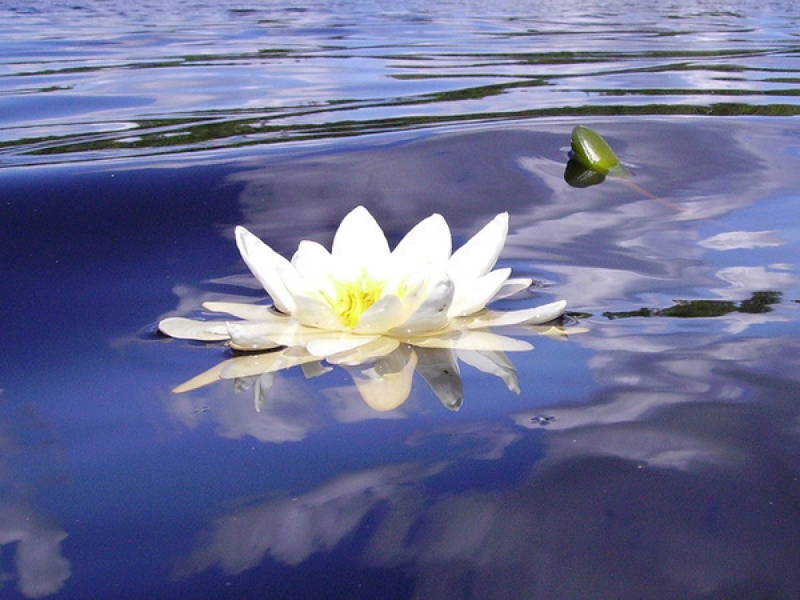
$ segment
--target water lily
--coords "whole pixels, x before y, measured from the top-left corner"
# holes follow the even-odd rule
[[[422,372],[428,363],[416,364],[427,349],[448,349],[461,352],[499,353],[531,349],[530,343],[492,333],[490,327],[545,323],[561,316],[567,303],[560,301],[533,308],[500,312],[485,308],[491,301],[509,296],[531,285],[531,279],[510,278],[510,268],[493,269],[503,248],[508,230],[508,213],[499,214],[456,251],[452,252],[451,232],[443,216],[435,214],[418,223],[392,251],[381,228],[365,207],[357,207],[344,218],[335,235],[331,252],[314,241],[303,240],[290,262],[242,226],[235,228],[236,243],[245,262],[272,299],[273,306],[210,301],[202,305],[209,311],[229,314],[238,320],[206,321],[173,316],[158,323],[161,332],[175,338],[210,341],[227,340],[233,349],[253,353],[233,358],[175,389],[179,393],[222,378],[247,378],[297,366],[325,362],[352,370],[357,387],[368,397],[385,396],[392,381],[403,381],[397,388],[410,388],[409,372]],[[438,389],[431,384],[446,404],[458,404],[451,389]],[[489,359],[487,364],[499,365],[502,359]],[[435,361],[442,362],[441,356],[427,352]],[[394,408],[397,400],[382,403]],[[452,371],[453,358],[446,366]]]

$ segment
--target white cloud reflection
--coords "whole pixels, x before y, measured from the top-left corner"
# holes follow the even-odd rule
[[[364,471],[342,476],[305,494],[276,500],[239,509],[216,520],[206,541],[201,543],[191,555],[177,565],[174,575],[179,579],[219,563],[224,573],[235,574],[258,565],[267,554],[284,564],[297,565],[316,552],[331,550],[360,523],[369,510],[379,502],[391,497],[398,488],[417,481],[421,474],[419,466],[412,464]],[[424,474],[435,472],[437,467],[422,468]]]
[[[218,435],[225,438],[237,439],[247,436],[269,443],[296,442],[302,440],[311,432],[321,427],[323,420],[315,394],[299,379],[286,378],[276,374],[266,374],[249,381],[240,383],[239,387],[229,386],[212,386],[206,395],[171,394],[167,401],[168,411],[175,419],[186,427],[193,428],[210,420],[215,423]],[[254,409],[254,398],[264,386],[272,393],[269,403],[264,403],[260,412]]]
[[[70,561],[63,556],[61,543],[67,537],[67,533],[38,513],[28,497],[33,487],[30,481],[20,481],[16,479],[20,471],[14,460],[23,456],[27,449],[20,445],[9,424],[5,422],[5,415],[0,415],[0,499],[0,546],[13,546],[13,573],[0,573],[0,592],[6,582],[15,580],[18,591],[27,598],[40,598],[57,593],[71,575]],[[0,401],[4,391],[0,388]],[[7,550],[9,558],[12,551]]]
[[[179,562],[174,576],[189,577],[218,564],[227,575],[258,567],[268,557],[294,567],[319,552],[334,554],[345,537],[358,546],[353,568],[399,570],[413,577],[415,598],[457,599],[466,597],[519,598],[580,597],[637,597],[736,596],[740,590],[772,589],[782,598],[800,591],[794,577],[800,558],[793,550],[800,541],[800,520],[791,497],[780,493],[792,472],[781,459],[785,452],[780,444],[765,452],[761,433],[742,438],[740,430],[758,416],[757,408],[729,404],[727,408],[685,400],[684,410],[674,413],[678,392],[667,404],[659,395],[642,411],[567,422],[562,411],[546,429],[546,458],[528,465],[520,481],[499,489],[431,492],[428,483],[464,458],[504,462],[509,447],[526,435],[522,429],[496,424],[463,424],[411,436],[407,443],[417,446],[444,434],[458,450],[437,464],[405,463],[344,474],[309,491],[239,508],[218,518],[191,553]],[[362,526],[370,513],[369,527]]]
[[[699,244],[704,247],[717,250],[750,249],[761,247],[768,247],[779,246],[784,243],[775,231],[767,230],[769,231],[756,231],[752,232],[742,231],[733,231],[720,233],[700,241]]]
[[[785,271],[786,266],[780,265],[777,271],[774,267],[766,266],[736,266],[723,268],[716,272],[716,276],[730,286],[728,287],[714,289],[720,297],[734,299],[743,299],[751,292],[761,290],[780,290],[789,289],[796,285],[798,280],[795,274]]]
[[[0,503],[0,546],[15,543],[14,560],[18,590],[25,596],[31,598],[40,598],[54,594],[59,591],[71,574],[70,562],[62,555],[61,542],[68,536],[65,532],[48,523],[24,503]]]

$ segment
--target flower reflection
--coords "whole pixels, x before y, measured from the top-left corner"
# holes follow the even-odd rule
[[[243,227],[236,227],[236,242],[245,262],[273,300],[274,306],[221,302],[204,302],[205,309],[238,317],[237,321],[206,321],[177,317],[167,318],[158,323],[161,332],[174,338],[228,342],[234,350],[249,353],[234,357],[177,387],[176,392],[188,391],[221,379],[235,379],[240,388],[254,388],[256,408],[261,408],[272,384],[271,373],[300,365],[308,377],[324,373],[330,368],[321,362],[347,369],[366,404],[382,412],[399,407],[409,396],[414,372],[419,372],[447,408],[458,409],[464,398],[458,360],[501,378],[512,391],[519,392],[515,369],[504,353],[532,349],[528,342],[494,333],[492,327],[543,325],[561,316],[567,303],[559,301],[528,309],[501,312],[485,309],[489,302],[509,296],[530,286],[531,279],[510,278],[510,268],[493,269],[508,234],[508,213],[499,214],[454,253],[450,231],[442,215],[435,214],[417,224],[392,251],[380,226],[364,207],[357,207],[345,217],[336,233],[331,252],[315,242],[302,240],[290,263]]]

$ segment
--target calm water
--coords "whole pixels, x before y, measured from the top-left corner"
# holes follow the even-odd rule
[[[0,2],[0,277],[5,318],[0,352],[0,591],[8,598],[795,598],[800,596],[800,223],[800,34],[800,11],[790,2],[585,3],[567,7],[561,2],[248,2],[39,2]],[[463,406],[449,411],[417,373],[408,400],[396,410],[378,413],[365,404],[343,367],[309,379],[299,367],[276,373],[262,412],[255,412],[252,381],[224,381],[183,395],[173,387],[231,356],[225,345],[167,340],[154,332],[162,317],[195,313],[206,299],[261,298],[235,249],[233,226],[244,224],[286,255],[304,238],[329,243],[340,219],[358,203],[371,209],[393,243],[427,214],[441,212],[460,243],[498,212],[510,211],[510,236],[500,262],[537,283],[504,309],[567,299],[566,338],[516,330],[535,350],[510,354],[497,377],[477,359],[462,356]],[[633,176],[578,188],[564,180],[570,132],[577,123],[594,127],[618,152]]]

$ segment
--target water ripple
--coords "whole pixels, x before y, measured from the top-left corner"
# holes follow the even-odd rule
[[[709,11],[704,3],[640,10],[633,3],[610,13],[590,4],[566,14],[549,1],[506,2],[488,9],[453,0],[431,7],[407,1],[388,13],[377,3],[340,2],[289,3],[278,10],[263,2],[227,2],[212,6],[184,0],[129,5],[89,0],[73,5],[41,0],[0,9],[7,31],[0,48],[0,166],[235,147],[258,144],[349,136],[454,123],[552,116],[661,114],[792,115],[800,113],[797,25],[799,10],[776,3],[743,10]]]

